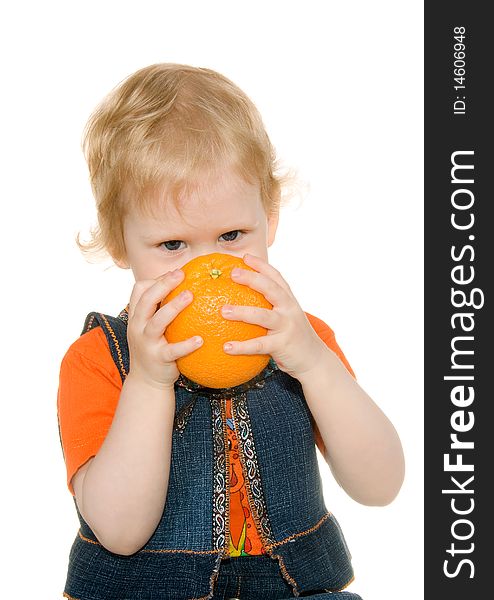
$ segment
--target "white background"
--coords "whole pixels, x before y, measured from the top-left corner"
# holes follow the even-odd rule
[[[276,241],[270,252],[270,261],[287,280],[303,308],[325,320],[333,329],[360,382],[395,424],[406,450],[407,474],[401,493],[389,507],[365,507],[354,502],[336,485],[325,462],[320,463],[327,505],[339,519],[353,555],[356,579],[349,589],[361,594],[364,600],[416,600],[423,597],[422,373],[422,232],[423,28],[421,3],[384,1],[210,2],[45,1],[12,3],[2,17],[1,34],[2,86],[1,106],[2,126],[2,374],[2,538],[9,564],[3,563],[2,591],[5,597],[33,597],[50,600],[62,597],[70,548],[79,526],[72,499],[65,482],[65,469],[57,430],[56,397],[60,359],[81,329],[86,312],[97,310],[114,314],[126,304],[132,285],[131,274],[108,264],[86,264],[73,241],[77,232],[87,233],[96,216],[80,144],[84,122],[104,94],[137,69],[156,62],[178,62],[214,68],[234,80],[256,103],[283,164],[298,169],[303,191],[282,214]]]

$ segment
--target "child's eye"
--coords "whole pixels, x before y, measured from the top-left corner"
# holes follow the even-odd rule
[[[225,238],[225,241],[236,241],[238,238],[238,234],[243,234],[244,232],[245,231],[238,230],[234,230],[221,235],[223,236],[219,236]]]
[[[159,247],[164,250],[171,253],[176,252],[183,249],[180,245],[186,243],[180,240],[168,240],[159,244]],[[247,232],[243,230],[233,230],[219,236],[227,242],[233,242],[238,240],[240,236]]]
[[[180,244],[184,242],[177,240],[171,240],[169,241],[161,242],[160,247],[164,247],[167,251],[173,252],[179,250]]]

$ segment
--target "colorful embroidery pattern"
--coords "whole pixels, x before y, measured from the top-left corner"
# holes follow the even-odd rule
[[[230,397],[226,402],[226,418],[228,439],[230,496],[230,527],[229,556],[234,557],[241,556],[266,554],[262,541],[257,531],[249,504],[242,465],[240,458],[237,435],[234,420],[232,416],[232,401]]]
[[[228,466],[226,463],[227,457],[223,425],[225,419],[224,410],[219,399],[211,398],[213,433],[213,442],[214,446],[213,451],[214,458],[213,473],[213,547],[218,550],[224,548],[226,539],[226,532],[228,528],[228,503],[227,482]]]

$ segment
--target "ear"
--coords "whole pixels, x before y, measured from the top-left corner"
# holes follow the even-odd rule
[[[279,210],[275,211],[277,212],[271,214],[268,218],[267,235],[267,244],[269,248],[272,245],[275,239],[277,229],[279,221]]]

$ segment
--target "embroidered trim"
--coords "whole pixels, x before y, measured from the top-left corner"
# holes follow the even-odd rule
[[[118,340],[112,328],[105,315],[100,313],[100,316],[104,322],[113,340],[114,345],[118,356],[118,360],[121,372],[126,378],[127,374],[124,364],[120,347]]]
[[[128,309],[129,305],[127,305],[117,316],[117,317],[127,324],[128,322]]]
[[[196,402],[198,396],[194,396],[190,402],[186,403],[175,417],[174,422],[174,430],[178,431],[181,436],[184,432],[187,424]]]
[[[247,397],[244,392],[232,402],[232,414],[239,443],[239,455],[243,466],[246,489],[254,520],[261,536],[265,547],[270,546],[273,542],[273,538],[271,526],[269,521],[257,457],[250,419],[247,407]]]
[[[92,329],[92,325],[94,321],[95,317],[96,316],[92,315],[91,316],[89,319],[88,324],[86,328],[86,332],[90,331]]]
[[[225,416],[224,411],[218,399],[211,398],[213,440],[213,500],[212,521],[213,539],[212,541],[214,550],[223,550],[226,544],[227,538],[226,532],[228,519],[227,502],[227,481],[228,477],[225,441],[224,422]]]
[[[221,464],[224,464],[224,474],[225,518],[225,522],[223,552],[223,556],[227,556],[229,552],[230,524],[230,461],[228,447],[227,414],[226,416],[226,399],[220,404],[221,410],[222,438],[223,444],[222,451],[223,455],[221,460]]]

